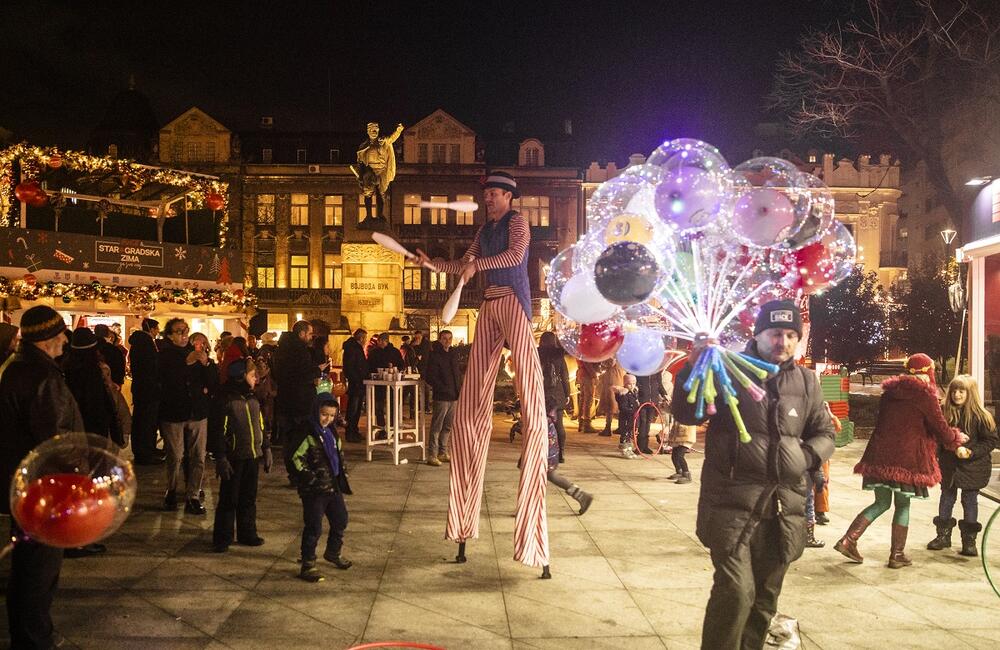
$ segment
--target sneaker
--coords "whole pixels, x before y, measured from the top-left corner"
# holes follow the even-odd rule
[[[176,493],[176,491],[171,490],[167,491],[164,497],[164,510],[169,512],[173,512],[178,510],[178,503]]]
[[[678,479],[682,477],[682,473],[678,472],[675,471],[673,474],[667,477],[667,480],[674,480]]]
[[[446,452],[442,451],[444,452],[439,453],[437,457],[439,461],[443,462],[444,463],[450,463],[450,455]]]
[[[324,576],[317,569],[314,562],[304,562],[301,567],[298,577],[306,582],[317,583],[325,580]]]
[[[436,467],[441,465],[442,464],[438,457],[434,456],[430,456],[427,461],[427,465],[434,466]]]
[[[184,509],[186,514],[197,515],[205,515],[207,511],[198,498],[187,499]]]
[[[324,559],[331,563],[335,566],[340,570],[346,570],[350,568],[353,564],[353,562],[347,559],[341,557],[340,555],[334,556],[328,554],[324,554]]]

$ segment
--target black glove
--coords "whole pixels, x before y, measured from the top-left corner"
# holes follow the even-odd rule
[[[220,455],[216,462],[216,475],[223,480],[228,480],[232,478],[233,474],[233,469],[226,456]]]
[[[825,488],[826,479],[822,469],[818,469],[811,472],[811,477],[815,491],[821,491]]]
[[[311,470],[303,469],[296,476],[296,481],[297,485],[306,488],[313,486],[317,480],[316,475]]]
[[[268,447],[263,450],[263,465],[265,473],[269,473],[272,467],[273,463],[273,455],[271,449]]]
[[[812,447],[802,444],[801,448],[806,459],[807,466],[806,469],[811,472],[821,468],[822,462],[817,453],[813,449]]]

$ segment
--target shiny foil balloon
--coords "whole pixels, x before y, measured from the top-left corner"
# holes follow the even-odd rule
[[[622,343],[623,339],[623,331],[620,325],[611,321],[582,325],[557,315],[554,321],[556,334],[561,344],[568,354],[582,361],[599,362],[612,358]]]
[[[115,532],[129,515],[136,493],[136,479],[131,464],[119,457],[117,447],[106,438],[87,433],[72,433],[53,437],[41,443],[25,457],[16,470],[11,483],[10,502],[11,513],[21,529],[30,538],[53,547],[72,548],[96,542]]]
[[[725,212],[732,199],[732,189],[729,166],[716,148],[698,140],[688,139],[676,139],[665,143],[652,153],[646,165],[659,167],[663,172],[663,180],[657,184],[654,203],[657,214],[662,222],[683,235],[698,232],[719,219]]]
[[[666,343],[662,334],[651,330],[639,329],[625,333],[623,342],[617,351],[616,356],[619,363],[626,372],[638,376],[648,376],[654,374],[662,369],[666,361]]]
[[[604,241],[607,246],[619,242],[633,242],[649,246],[653,243],[656,236],[656,225],[645,217],[635,214],[624,213],[611,219],[604,230]]]
[[[604,297],[613,304],[626,306],[645,301],[654,291],[659,283],[662,270],[652,252],[643,245],[632,242],[619,242],[607,247],[597,260],[594,267],[594,276],[597,288]]]
[[[795,236],[809,217],[812,204],[812,195],[806,178],[791,162],[778,158],[763,157],[751,159],[737,166],[733,171],[736,197],[731,222],[733,234],[741,241],[749,246],[783,248],[789,246],[786,242]]]
[[[574,269],[574,256],[580,248],[572,246],[557,254],[550,263],[546,278],[547,292],[554,309],[571,320],[581,323],[593,323],[607,320],[616,314],[618,307],[605,299],[597,289],[592,271],[579,271]]]

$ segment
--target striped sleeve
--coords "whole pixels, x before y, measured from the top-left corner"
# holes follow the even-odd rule
[[[520,264],[527,252],[530,241],[530,233],[527,221],[523,215],[517,213],[510,219],[509,226],[508,248],[499,254],[475,260],[476,271],[480,271],[514,267]]]
[[[473,241],[466,253],[458,260],[447,261],[442,259],[437,259],[433,260],[434,265],[442,272],[453,274],[461,274],[467,264],[473,261],[480,256],[481,250],[479,241],[481,231],[485,224],[477,231]]]

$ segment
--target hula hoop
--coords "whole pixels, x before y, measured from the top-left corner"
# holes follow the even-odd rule
[[[996,595],[1000,598],[1000,589],[997,584],[993,579],[991,572],[987,563],[987,542],[990,530],[994,522],[1000,514],[1000,509],[996,509],[993,513],[983,531],[981,546],[981,553],[980,553],[982,565],[988,582]]]
[[[633,442],[636,436],[638,419],[643,408],[648,406],[655,410],[661,425],[661,433],[657,450],[651,454],[646,454],[636,447],[637,456],[638,455],[645,460],[649,460],[652,456],[660,453],[664,447],[668,446],[666,440],[669,434],[665,417],[662,412],[656,404],[652,402],[644,402],[639,406],[633,419],[632,438]]]
[[[361,645],[352,646],[346,650],[367,650],[370,648],[411,648],[414,650],[445,650],[444,648],[426,643],[412,643],[408,641],[378,641],[374,643],[365,643]]]

